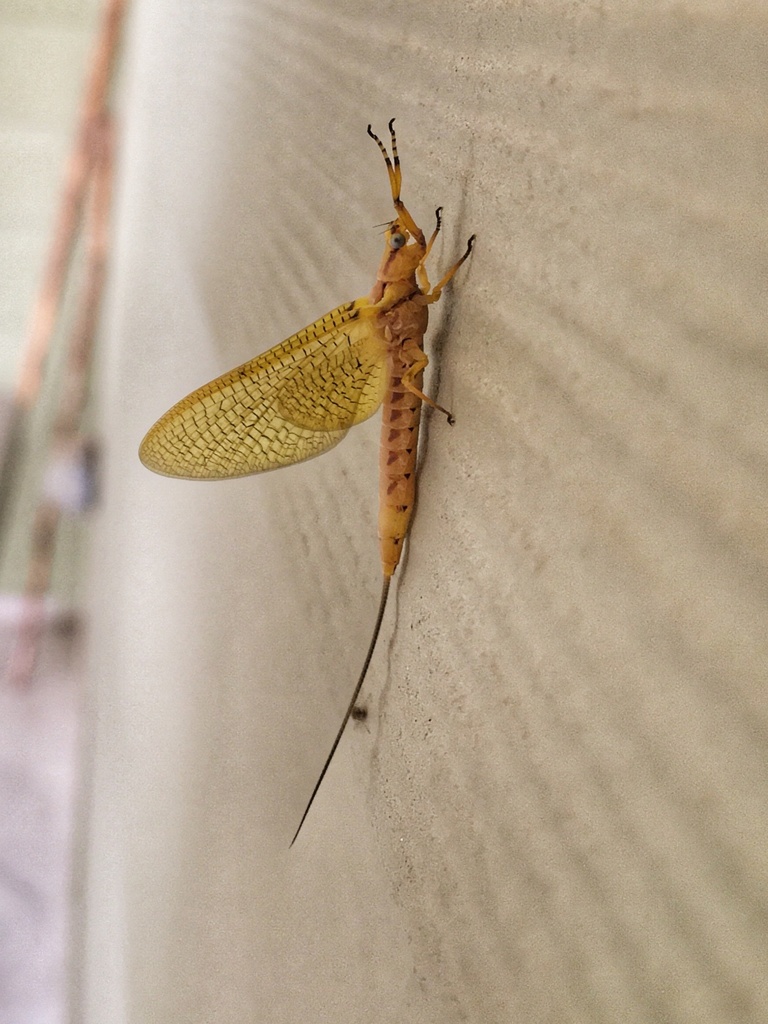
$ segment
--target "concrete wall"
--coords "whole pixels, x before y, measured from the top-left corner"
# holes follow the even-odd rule
[[[746,3],[575,3],[228,2],[200,6],[169,0],[137,5],[129,57],[115,259],[106,332],[102,413],[109,456],[99,542],[93,562],[92,742],[77,970],[77,1020],[97,1023],[162,1021],[644,1022],[756,1022],[768,1014],[766,951],[766,599],[768,592],[765,231],[768,67],[766,10]],[[380,585],[375,536],[377,424],[357,428],[337,450],[303,467],[215,486],[154,478],[137,463],[136,447],[152,421],[183,394],[370,287],[382,244],[373,226],[392,215],[382,164],[364,129],[397,115],[406,200],[425,225],[441,203],[446,225],[434,262],[448,265],[474,230],[478,248],[433,322],[429,386],[458,422],[427,416],[416,521],[366,689],[369,726],[350,727],[297,846],[287,846],[361,664]]]

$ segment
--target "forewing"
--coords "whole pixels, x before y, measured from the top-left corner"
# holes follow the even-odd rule
[[[224,479],[268,470],[313,458],[337,444],[351,425],[370,416],[380,403],[385,384],[384,347],[376,336],[371,318],[360,315],[368,300],[359,300],[341,306],[274,348],[193,392],[174,406],[149,430],[140,447],[140,459],[149,469],[167,476],[197,479]]]
[[[321,358],[306,358],[290,371],[277,390],[277,411],[287,422],[314,431],[323,431],[329,428],[344,430],[370,417],[381,405],[386,385],[385,344],[372,329],[370,320],[362,319],[343,327],[330,338],[326,338]]]

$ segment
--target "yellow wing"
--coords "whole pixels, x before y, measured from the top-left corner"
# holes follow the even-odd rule
[[[277,468],[312,458],[337,444],[351,426],[370,417],[382,402],[386,386],[386,348],[371,316],[360,316],[363,309],[370,306],[368,299],[358,299],[334,310],[265,353],[196,390],[173,407],[150,429],[140,446],[139,456],[146,467],[163,475],[194,479],[224,479]]]

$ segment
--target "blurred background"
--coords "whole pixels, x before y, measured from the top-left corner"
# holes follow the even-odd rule
[[[74,366],[71,355],[82,305],[85,260],[81,232],[71,237],[71,274],[53,273],[61,281],[57,317],[43,328],[43,350],[34,352],[33,321],[43,314],[42,280],[57,236],[61,239],[65,188],[79,176],[73,160],[102,6],[98,0],[33,1],[11,0],[0,11],[0,227],[2,262],[0,278],[0,533],[0,653],[3,676],[0,717],[0,1020],[11,1022],[58,1022],[68,1018],[74,820],[80,775],[84,678],[82,659],[84,561],[93,445],[81,392],[89,375],[88,365]],[[45,376],[37,364],[47,351]]]
[[[766,273],[768,18],[762,6],[739,3],[372,3],[368,0],[235,0],[191,5],[182,0],[6,0],[0,13],[0,388],[0,655],[0,1024],[349,1021],[760,1024],[768,1017],[768,788],[765,684],[768,659],[768,373]],[[424,415],[417,514],[365,690],[366,722],[351,723],[296,847],[287,848],[359,672],[380,591],[376,536],[377,420],[361,426],[324,458],[272,475],[211,485],[154,477],[139,464],[136,450],[148,426],[180,397],[372,286],[391,202],[380,154],[365,132],[396,116],[406,203],[425,228],[445,208],[432,276],[455,260],[474,231],[477,249],[431,317],[427,390],[456,414],[456,427]]]

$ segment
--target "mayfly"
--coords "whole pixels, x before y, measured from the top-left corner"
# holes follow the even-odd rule
[[[438,301],[444,288],[471,253],[474,236],[469,239],[465,252],[433,287],[424,266],[441,228],[441,207],[436,210],[436,225],[428,242],[401,199],[401,172],[393,120],[389,122],[392,156],[369,124],[368,133],[380,148],[387,170],[396,217],[386,225],[384,251],[371,295],[343,304],[272,349],[202,387],[177,403],[149,430],[139,449],[143,464],[159,474],[190,479],[220,479],[237,477],[298,463],[321,454],[340,442],[350,427],[366,420],[383,405],[380,451],[380,500],[378,529],[383,580],[375,626],[361,673],[330,751],[291,843],[297,838],[356,705],[380,631],[392,577],[399,562],[415,501],[417,443],[422,402],[444,414],[452,424],[452,415],[422,392],[422,374],[429,361],[422,348],[430,305]]]

